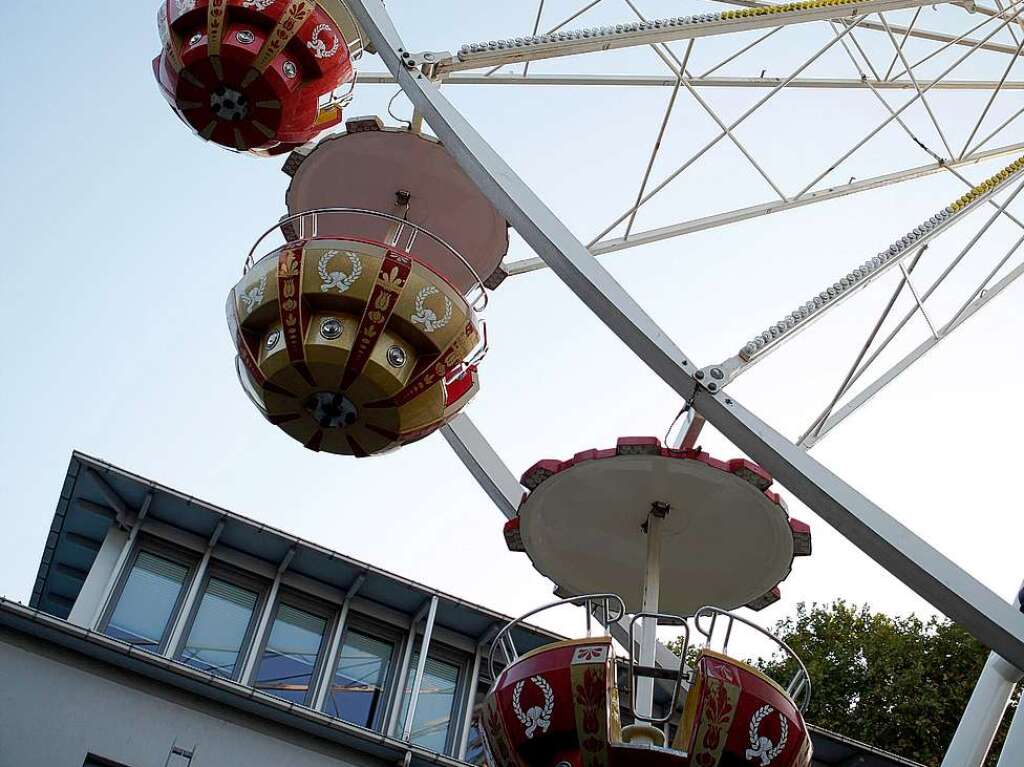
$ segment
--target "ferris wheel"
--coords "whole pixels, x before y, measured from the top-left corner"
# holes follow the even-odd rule
[[[762,764],[807,764],[810,742],[800,712],[810,694],[809,677],[794,655],[795,677],[775,687],[727,656],[737,608],[772,603],[795,558],[811,553],[810,529],[790,517],[771,484],[776,480],[890,572],[1017,668],[1024,668],[1024,615],[813,459],[812,447],[1024,274],[1024,225],[1012,205],[1024,186],[1019,61],[1024,45],[1024,0],[934,4],[913,0],[809,0],[779,5],[750,0],[723,0],[684,16],[651,18],[637,1],[591,0],[556,18],[545,0],[523,11],[523,29],[449,50],[411,50],[378,0],[166,0],[157,16],[164,48],[153,69],[172,108],[201,138],[262,157],[287,154],[286,213],[259,232],[226,304],[239,381],[261,414],[307,448],[363,458],[393,450],[439,430],[507,519],[505,541],[557,584],[556,593],[600,618],[629,652],[628,705],[634,723],[591,719],[615,685],[611,643],[591,638],[526,659],[500,634],[504,665],[489,699],[485,729],[493,763],[501,767],[558,757],[541,745],[547,735],[579,739],[569,764],[599,765],[631,758],[631,748],[660,748],[681,764],[718,764],[725,752]],[[464,411],[481,385],[488,340],[484,309],[504,281],[541,268],[550,268],[682,400],[681,425],[667,441],[634,437],[563,460],[541,460],[518,480]],[[601,255],[654,247],[692,234],[769,220],[885,187],[905,189],[917,217],[894,231],[877,231],[878,243],[817,293],[793,296],[793,309],[700,365],[687,356],[600,264]],[[460,86],[658,89],[665,103],[650,119],[655,137],[607,226],[581,238],[568,229],[444,95]],[[818,414],[796,438],[783,436],[732,397],[729,385],[824,316],[864,309],[853,297],[868,290],[887,297]],[[722,145],[764,186],[766,197],[737,205],[728,189],[698,216],[680,220],[665,201]],[[750,134],[749,128],[786,93],[800,90],[863,96],[875,105],[865,126],[839,109],[787,136]],[[415,108],[405,128],[342,115],[356,88],[396,84]],[[663,154],[670,121],[685,100],[715,126],[666,167]],[[692,627],[708,641],[691,670],[654,641],[661,623]],[[707,423],[755,460],[716,460],[695,446]],[[577,685],[588,691],[575,709],[595,730],[555,714]],[[715,88],[742,94],[747,101],[727,115],[705,96]],[[537,257],[508,260],[510,225]],[[764,155],[802,158],[783,178]],[[773,62],[756,77],[732,74],[753,60]],[[669,726],[680,689],[688,690],[683,718]],[[835,125],[840,147],[815,138]],[[716,624],[727,627],[723,648],[714,651]],[[663,559],[663,540],[686,554]],[[913,182],[936,180],[921,199]],[[880,141],[902,150],[872,153]],[[345,130],[316,140],[327,129],[345,124]],[[807,144],[822,144],[818,163]]]

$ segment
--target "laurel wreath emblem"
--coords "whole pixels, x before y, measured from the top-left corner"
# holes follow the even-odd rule
[[[423,325],[425,332],[430,333],[445,327],[451,319],[453,311],[453,304],[448,297],[444,296],[445,307],[443,316],[439,319],[434,311],[425,305],[426,299],[433,295],[438,294],[439,290],[433,286],[428,286],[421,289],[417,295],[415,307],[416,311],[411,317],[412,322]]]
[[[240,299],[244,306],[247,313],[251,313],[254,307],[262,302],[265,292],[267,280],[266,273],[259,280],[257,284],[251,286],[241,294]]]
[[[538,728],[546,733],[551,723],[551,716],[554,706],[554,693],[549,683],[541,676],[534,676],[529,679],[540,689],[544,697],[543,707],[537,706],[530,707],[525,713],[521,707],[521,696],[526,680],[520,680],[513,689],[513,710],[519,720],[525,727],[525,734],[527,738],[533,738]]]
[[[319,257],[318,272],[323,282],[321,286],[321,292],[329,292],[334,289],[343,294],[352,287],[362,273],[363,268],[359,257],[350,251],[347,255],[351,266],[351,271],[347,273],[340,271],[333,271],[329,272],[327,268],[333,258],[342,254],[335,250],[329,250]]]
[[[260,12],[264,11],[276,2],[276,0],[244,0],[243,7],[252,8]]]
[[[330,58],[334,56],[338,51],[340,47],[340,41],[337,35],[332,32],[333,44],[329,50],[320,36],[325,32],[331,32],[331,26],[325,23],[320,23],[314,29],[311,38],[307,45],[312,50],[315,57],[319,59]]]
[[[748,731],[751,748],[747,749],[745,755],[747,760],[760,759],[760,767],[766,767],[780,755],[785,748],[788,737],[788,720],[779,712],[780,728],[780,741],[775,745],[766,737],[760,735],[760,726],[762,721],[776,710],[770,705],[764,705],[753,714]]]

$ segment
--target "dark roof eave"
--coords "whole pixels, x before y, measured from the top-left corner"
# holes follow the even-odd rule
[[[437,596],[442,603],[471,612],[493,624],[503,624],[511,621],[511,617],[445,592],[424,585],[362,561],[329,549],[313,542],[290,534],[272,526],[256,521],[121,468],[75,449],[72,454],[55,517],[62,516],[71,498],[66,497],[69,485],[73,485],[81,466],[90,467],[101,475],[113,475],[137,484],[148,491],[178,499],[188,506],[211,514],[226,521],[274,536],[286,544],[325,558],[420,593],[426,598]],[[44,550],[30,603],[33,608],[38,608],[43,589],[52,561],[52,549]],[[565,637],[535,625],[523,623],[519,629],[546,641],[559,641]]]

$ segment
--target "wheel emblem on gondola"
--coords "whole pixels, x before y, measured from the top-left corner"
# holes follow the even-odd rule
[[[788,737],[788,720],[779,712],[780,730],[779,742],[775,744],[768,738],[760,734],[760,725],[763,720],[776,710],[770,705],[764,705],[753,714],[749,728],[750,748],[745,751],[746,760],[759,760],[760,767],[767,767],[784,751]]]
[[[323,282],[321,286],[321,292],[329,292],[335,289],[342,294],[348,291],[361,275],[362,271],[362,263],[358,256],[351,252],[346,252],[351,268],[349,274],[342,271],[328,271],[328,266],[334,257],[341,255],[338,250],[329,250],[320,257],[318,264],[318,272]]]
[[[452,316],[453,305],[450,299],[445,296],[444,301],[445,308],[443,316],[439,319],[436,313],[425,305],[426,299],[440,292],[434,286],[427,286],[420,290],[417,296],[415,308],[416,312],[410,317],[413,323],[422,325],[428,334],[441,329],[448,324]]]
[[[319,59],[331,58],[337,53],[340,47],[340,41],[338,37],[332,33],[332,45],[329,49],[321,36],[324,32],[331,32],[330,26],[326,24],[319,24],[314,29],[310,40],[306,45],[312,50],[315,57]]]
[[[540,689],[544,696],[543,706],[532,706],[524,712],[521,707],[521,696],[526,680],[519,681],[515,686],[513,692],[513,709],[518,719],[525,726],[525,734],[527,738],[533,738],[538,729],[546,733],[550,726],[554,705],[554,693],[549,683],[541,676],[533,676],[529,679]]]

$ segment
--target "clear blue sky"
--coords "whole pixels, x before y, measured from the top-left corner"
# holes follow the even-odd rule
[[[499,609],[515,613],[546,599],[551,586],[503,546],[500,517],[438,435],[380,459],[357,461],[306,452],[260,419],[237,386],[222,305],[254,237],[281,215],[286,181],[279,162],[243,158],[198,141],[174,118],[154,85],[149,62],[158,50],[154,2],[46,3],[6,0],[0,8],[0,26],[9,32],[0,53],[0,143],[5,150],[0,219],[9,241],[1,303],[4,396],[0,400],[0,592],[27,601],[71,450],[77,448],[228,508]],[[1021,577],[1018,471],[1021,298],[1018,285],[822,444],[814,454],[1001,593],[1010,595]],[[703,365],[729,356],[752,334],[882,248],[964,190],[947,175],[607,257],[605,264],[693,358]],[[547,271],[509,280],[494,296],[489,316],[492,352],[482,371],[483,389],[469,411],[518,473],[537,460],[611,445],[622,434],[664,434],[678,401]],[[632,200],[668,94],[666,90],[451,87],[449,96],[583,239],[589,239]],[[787,94],[738,133],[774,177],[793,192],[885,115],[882,107],[864,91],[804,91]],[[875,289],[809,332],[735,384],[735,395],[793,437],[821,407],[871,320],[857,309],[881,308],[887,296]],[[853,599],[894,611],[929,609],[789,496],[791,512],[814,526],[815,556],[798,564],[769,620],[787,614],[797,600]],[[536,10],[528,4],[394,1],[389,4],[411,49],[455,49],[464,42],[523,34]],[[771,198],[771,193],[734,148],[722,142],[639,219],[642,229]],[[827,25],[780,32],[773,44],[721,71],[736,76],[781,75],[829,38]],[[686,94],[681,94],[654,177],[660,178],[717,130]],[[897,130],[887,130],[860,153],[850,174],[862,177],[930,161]],[[660,63],[648,50],[538,65],[532,71],[660,72]],[[935,94],[933,106],[961,143],[983,102],[977,94]],[[714,89],[701,94],[733,119],[765,92]],[[349,114],[383,114],[391,87],[361,86]],[[808,76],[857,76],[841,49],[832,51]],[[710,66],[738,42],[712,41],[695,46],[694,69]],[[927,9],[921,22],[961,31],[978,17]],[[629,20],[626,6],[606,0],[587,23]],[[664,1],[644,4],[651,16],[712,6]],[[990,126],[1021,106],[1018,90],[994,104]],[[880,60],[892,54],[884,35],[864,32],[861,41]],[[556,20],[571,13],[572,3],[550,0],[544,18]],[[937,145],[922,109],[914,109],[907,120]],[[725,458],[737,451],[710,432],[704,445]],[[980,58],[970,71],[999,75],[1000,58]],[[988,263],[996,260],[1012,231],[997,228]],[[365,57],[361,70],[381,71],[377,57]],[[1002,165],[966,171],[979,180]],[[513,257],[533,255],[515,239]],[[1019,127],[997,143],[1019,141]],[[909,95],[886,92],[897,105]]]

